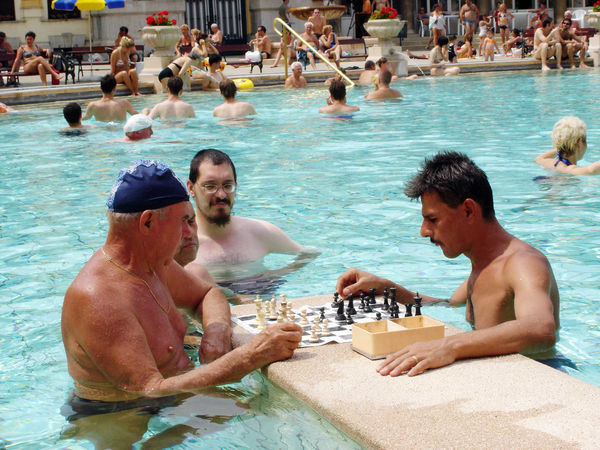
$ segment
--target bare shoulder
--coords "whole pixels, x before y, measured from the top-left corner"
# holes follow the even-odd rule
[[[508,274],[513,274],[514,276],[521,277],[524,275],[532,275],[541,276],[542,274],[551,275],[551,269],[550,264],[547,258],[543,253],[532,246],[514,237],[506,253],[506,258],[504,267]]]

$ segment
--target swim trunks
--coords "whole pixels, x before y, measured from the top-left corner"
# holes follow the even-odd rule
[[[179,403],[176,396],[171,396],[155,398],[143,397],[135,400],[110,402],[105,401],[91,400],[80,398],[72,392],[66,403],[61,408],[61,413],[68,421],[72,421],[86,417],[101,414],[111,413],[131,409],[138,409],[142,412],[152,414],[156,414],[160,409],[170,406],[175,406]]]
[[[476,22],[476,20],[470,20],[464,19],[465,23],[467,23],[472,26],[474,26]]]

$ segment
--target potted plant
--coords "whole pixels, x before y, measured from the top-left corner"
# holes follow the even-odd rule
[[[585,19],[586,19],[589,25],[597,30],[600,30],[600,0],[599,0],[594,3],[592,10],[592,12],[590,12],[585,15]]]
[[[147,24],[142,30],[142,37],[146,45],[154,48],[156,56],[168,56],[172,55],[175,43],[179,40],[180,34],[176,19],[170,19],[168,11],[165,10],[148,16],[146,20]]]
[[[403,24],[399,19],[397,10],[390,7],[386,7],[379,10],[375,10],[372,14],[369,19],[364,25],[364,27],[370,35],[379,39],[388,40],[396,37],[402,28]]]

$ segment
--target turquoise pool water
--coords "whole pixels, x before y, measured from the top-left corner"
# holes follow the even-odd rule
[[[0,444],[38,447],[93,446],[88,441],[76,440],[59,411],[73,382],[69,379],[60,334],[60,317],[63,293],[87,259],[103,242],[106,233],[105,200],[118,170],[138,158],[157,158],[169,164],[185,180],[191,157],[202,148],[213,147],[228,152],[236,164],[240,186],[234,212],[275,222],[300,244],[321,249],[321,255],[309,265],[289,275],[277,290],[290,298],[332,292],[338,275],[352,265],[374,272],[431,295],[447,297],[470,272],[467,258],[445,259],[440,250],[419,236],[420,204],[404,198],[403,187],[425,157],[443,149],[465,151],[488,173],[494,192],[498,219],[509,231],[543,251],[549,258],[560,286],[562,332],[558,349],[575,363],[577,369],[566,369],[573,375],[600,387],[600,269],[600,178],[554,177],[533,163],[534,156],[550,147],[551,126],[563,115],[576,114],[588,124],[588,162],[600,159],[600,105],[591,94],[600,91],[599,72],[566,71],[548,74],[532,73],[477,75],[396,83],[406,98],[400,102],[366,103],[362,98],[367,89],[357,87],[349,92],[349,102],[362,107],[353,120],[333,121],[319,117],[315,110],[325,104],[326,88],[314,87],[302,92],[268,88],[241,93],[239,98],[252,102],[260,115],[246,126],[224,127],[210,116],[220,99],[216,93],[192,93],[183,97],[194,105],[199,117],[186,123],[157,123],[152,140],[134,144],[109,142],[123,135],[121,130],[99,126],[83,137],[64,138],[56,131],[64,126],[61,110],[64,103],[23,107],[20,114],[0,116],[3,161],[0,165],[0,372],[3,394],[0,403]],[[143,442],[187,422],[192,429],[181,446],[231,447],[280,447],[282,440],[294,448],[346,448],[356,445],[309,410],[255,375],[234,386],[221,389],[222,398],[195,396],[181,407],[152,418]],[[426,313],[465,329],[464,310],[429,306]],[[291,261],[290,256],[269,256],[264,263],[273,269]],[[161,96],[131,100],[138,109],[154,104]]]

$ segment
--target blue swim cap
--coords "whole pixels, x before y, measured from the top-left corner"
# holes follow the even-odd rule
[[[113,186],[107,202],[107,207],[110,211],[120,213],[133,213],[153,209],[157,209],[181,202],[189,201],[187,189],[183,183],[168,166],[158,161],[152,160],[138,160],[131,167],[121,170],[116,181]]]

